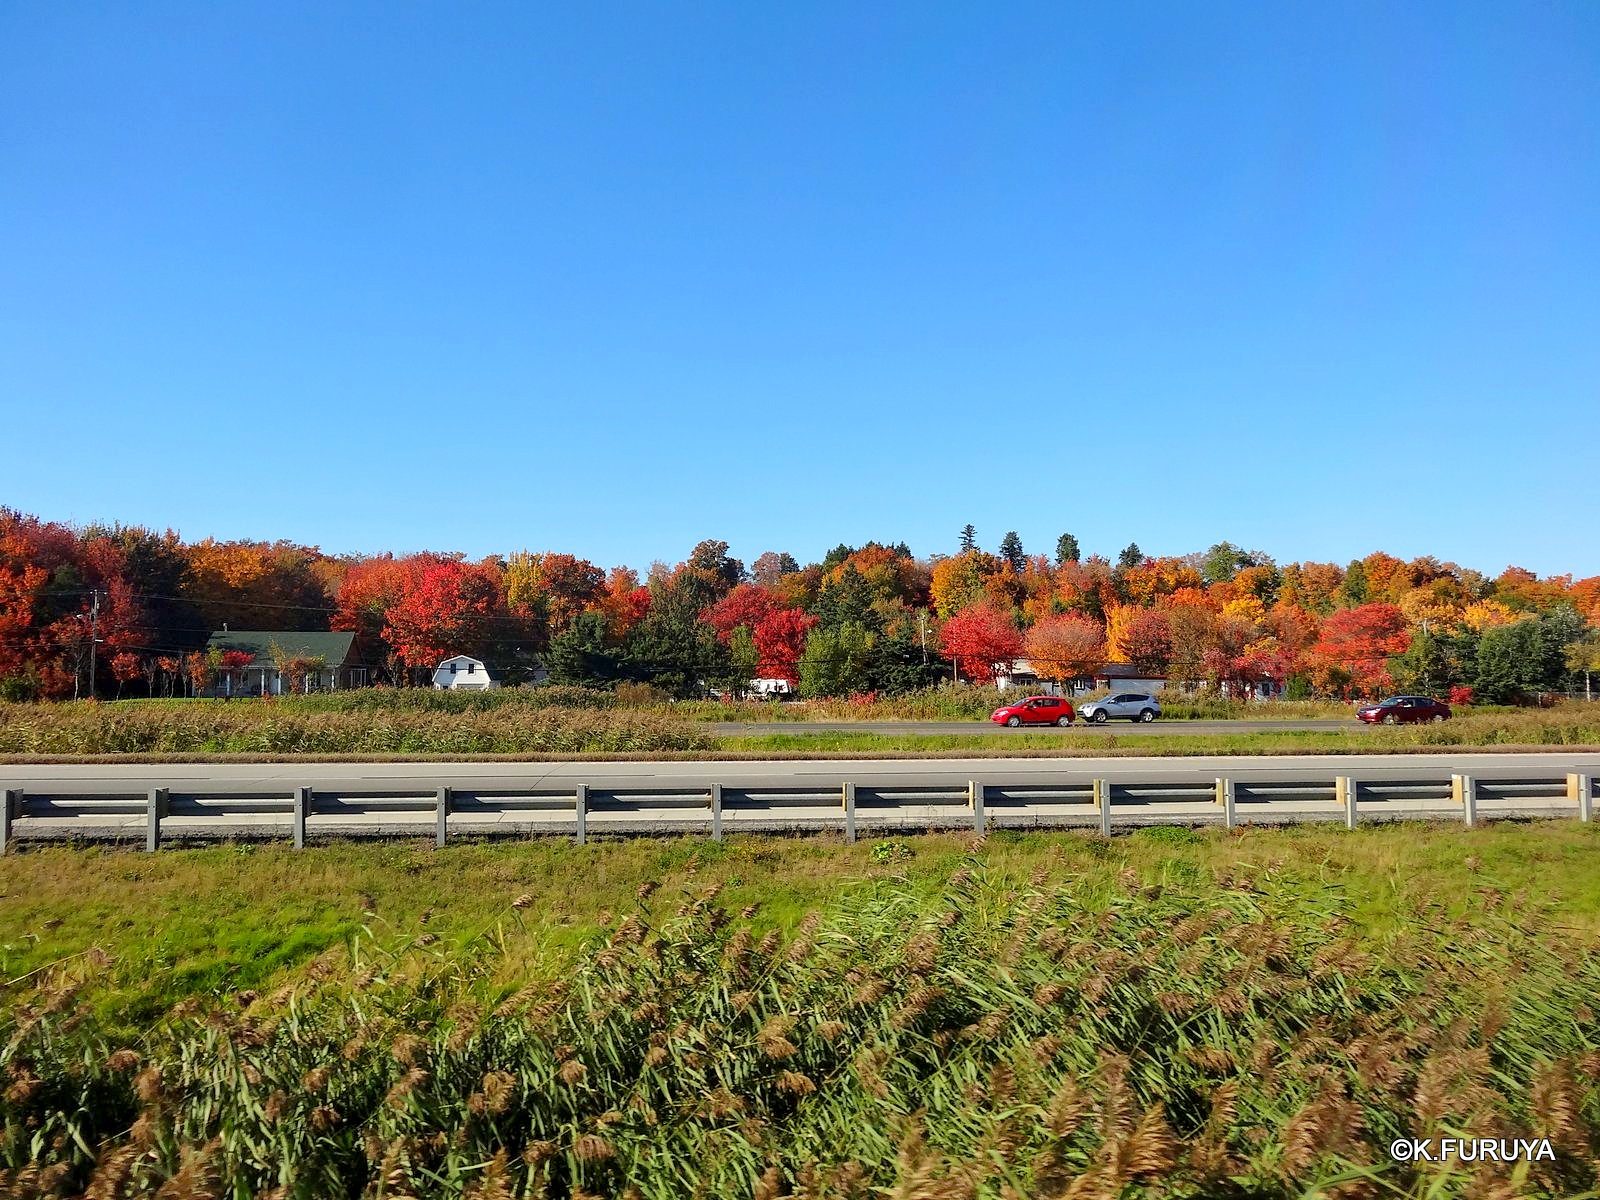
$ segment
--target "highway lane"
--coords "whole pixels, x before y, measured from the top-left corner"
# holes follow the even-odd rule
[[[727,787],[799,787],[852,780],[867,786],[955,785],[972,779],[1017,783],[1091,779],[1205,782],[1224,774],[1240,779],[1329,780],[1337,775],[1399,780],[1469,772],[1485,779],[1584,771],[1600,775],[1600,754],[1553,751],[1507,754],[1448,752],[1419,754],[1132,757],[729,761],[336,763],[22,764],[0,765],[0,785],[36,792],[113,793],[162,786],[197,792],[280,791],[302,785],[333,793],[340,789],[417,791],[439,787],[552,791],[584,783],[593,788],[699,788],[716,781]]]
[[[850,732],[895,735],[992,735],[1001,737],[1040,732],[1065,738],[1102,737],[1111,734],[1189,735],[1193,736],[1275,732],[1355,732],[1368,727],[1353,719],[1263,720],[1194,720],[1139,723],[1116,721],[1098,725],[1081,721],[1066,729],[1053,726],[1027,726],[1014,729],[986,721],[891,721],[833,722],[789,721],[708,723],[707,728],[721,736]]]

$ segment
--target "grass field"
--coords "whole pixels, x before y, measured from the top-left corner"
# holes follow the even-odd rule
[[[1329,730],[1274,730],[1234,733],[1148,733],[1139,725],[1122,725],[1129,733],[1096,730],[919,735],[847,730],[806,731],[802,728],[726,736],[718,741],[723,750],[873,755],[890,752],[946,753],[968,751],[999,755],[1021,751],[1031,753],[1178,755],[1287,753],[1362,753],[1456,747],[1589,747],[1600,746],[1600,710],[1574,706],[1549,710],[1519,710],[1470,715],[1438,725],[1371,727],[1351,722],[1348,728]]]
[[[994,709],[1028,694],[1015,688],[1003,693],[993,688],[966,685],[937,688],[892,696],[794,701],[698,701],[674,703],[670,710],[678,715],[704,721],[803,723],[821,721],[984,720]],[[1353,715],[1353,704],[1334,700],[1252,702],[1218,697],[1168,695],[1160,698],[1165,721],[1242,719],[1265,720],[1294,720],[1348,718]],[[1073,698],[1074,705],[1109,694],[1101,692]]]
[[[541,693],[493,693],[481,699],[417,691],[379,703],[374,692],[250,702],[177,701],[137,703],[0,704],[0,761],[23,762],[65,757],[127,756],[156,761],[229,756],[281,759],[302,757],[397,758],[682,758],[875,755],[879,754],[1099,754],[1338,753],[1454,747],[1600,747],[1600,706],[1571,703],[1550,709],[1473,712],[1440,725],[1375,728],[1355,724],[1335,730],[1192,734],[1094,730],[978,732],[946,735],[888,735],[865,731],[807,730],[804,724],[779,722],[753,733],[716,737],[700,723],[638,709],[568,707],[515,698]]]
[[[1070,834],[911,837],[847,847],[832,839],[465,844],[437,852],[414,844],[210,848],[148,857],[120,850],[39,849],[0,860],[0,1195],[79,1194],[256,1195],[1002,1197],[1592,1194],[1600,1135],[1600,1025],[1591,1006],[1600,983],[1600,831],[1563,821],[1518,825],[1143,831],[1111,840]],[[1555,1137],[1559,1160],[1531,1171],[1393,1166],[1383,1149],[1392,1136],[1444,1132]]]

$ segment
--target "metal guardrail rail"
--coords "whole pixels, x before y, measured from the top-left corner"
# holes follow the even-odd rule
[[[593,832],[658,833],[705,832],[718,841],[729,828],[760,832],[837,829],[852,843],[861,829],[970,828],[980,834],[997,827],[1090,827],[1108,835],[1119,825],[1341,820],[1352,830],[1362,820],[1459,819],[1469,826],[1495,818],[1565,815],[1592,820],[1598,776],[1570,773],[1481,780],[1466,774],[1406,779],[1340,777],[1306,781],[1217,776],[1213,784],[1064,777],[1058,782],[970,781],[963,785],[883,786],[841,780],[837,786],[592,788],[582,783],[560,791],[525,789],[288,788],[276,791],[155,787],[145,791],[100,793],[6,789],[0,811],[0,853],[23,841],[144,839],[145,850],[156,851],[164,841],[284,837],[300,848],[316,838],[432,835],[438,847],[452,837],[505,834],[570,836],[581,845]]]

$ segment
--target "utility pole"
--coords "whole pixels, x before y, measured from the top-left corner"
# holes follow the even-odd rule
[[[926,621],[927,613],[925,609],[918,609],[920,638],[922,651],[922,660],[925,666],[927,662],[926,631]]]
[[[99,590],[95,589],[92,594],[89,684],[89,695],[92,700],[96,695],[96,677],[98,630]]]

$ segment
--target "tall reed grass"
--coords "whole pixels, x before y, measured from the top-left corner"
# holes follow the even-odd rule
[[[716,741],[695,725],[651,712],[570,708],[500,702],[471,705],[432,701],[391,706],[362,706],[359,693],[348,693],[357,699],[344,708],[326,703],[339,697],[236,702],[202,701],[125,705],[88,702],[50,705],[0,704],[0,753],[27,754],[156,753],[364,754],[411,753],[441,754],[651,752],[709,749]]]
[[[1378,954],[1352,938],[1351,909],[1335,896],[1304,900],[1232,877],[1167,892],[1130,874],[1111,898],[1044,873],[1017,891],[963,867],[935,901],[891,883],[853,908],[759,937],[708,890],[668,899],[647,886],[569,978],[501,983],[526,898],[509,896],[502,921],[466,950],[447,951],[427,932],[356,944],[348,964],[323,959],[277,994],[182,1005],[134,1046],[105,1042],[85,1014],[94,971],[59,969],[12,990],[0,1019],[0,1195],[555,1197],[833,1197],[974,1200],[978,1197],[1567,1195],[1594,1188],[1600,1132],[1600,965],[1520,908],[1467,928],[1432,910]],[[1550,1136],[1559,1157],[1530,1167],[1394,1164],[1385,1148],[1394,1137]]]

